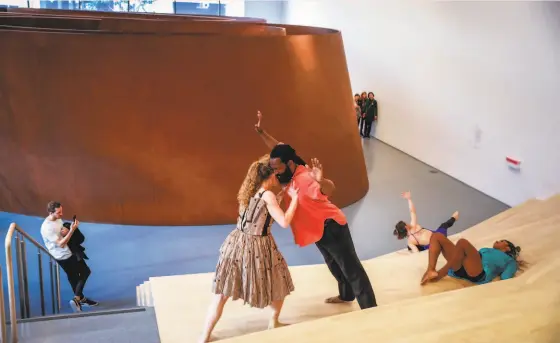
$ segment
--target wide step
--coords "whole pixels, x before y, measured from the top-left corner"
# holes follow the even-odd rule
[[[528,268],[512,279],[474,287],[454,292],[446,292],[425,297],[411,298],[405,301],[386,304],[376,308],[308,322],[272,331],[265,331],[246,336],[229,339],[223,343],[338,342],[368,343],[373,342],[418,342],[422,343],[443,342],[523,342],[548,343],[557,340],[560,323],[560,301],[558,287],[560,283],[560,250],[556,247],[560,236],[560,195],[546,201],[517,210],[517,214],[499,221],[489,220],[489,225],[482,224],[461,233],[478,247],[488,246],[495,240],[506,238],[523,247],[522,256],[529,264]],[[456,281],[448,277],[436,283],[423,287],[427,293]],[[397,286],[402,286],[401,270],[393,270],[393,274],[384,274]],[[421,254],[412,256],[410,260],[427,258]]]
[[[266,331],[270,311],[254,309],[244,305],[241,301],[229,302],[226,306],[222,317],[215,330],[215,339],[226,339],[253,333],[257,334],[237,338],[240,343],[251,337],[251,342],[281,341],[274,335],[282,333],[283,341],[328,342],[333,341],[328,335],[316,336],[300,336],[288,333],[302,325],[311,326],[315,319],[327,318],[317,322],[323,322],[322,330],[329,332],[330,323],[346,318],[338,315],[359,310],[357,303],[337,305],[323,303],[324,299],[337,294],[336,282],[325,265],[290,267],[296,290],[286,300],[281,318],[283,322],[293,325],[278,330]],[[417,301],[421,303],[426,299],[442,297],[441,293],[446,293],[445,299],[459,293],[450,291],[473,286],[469,283],[450,279],[424,287],[418,284],[428,262],[426,253],[411,255],[404,250],[362,262],[371,279],[380,307],[363,313],[378,312],[395,304],[400,309],[391,311],[391,319],[376,317],[378,330],[394,331],[394,322],[402,315],[394,313],[406,312],[405,303]],[[209,305],[213,296],[210,291],[213,273],[151,278],[149,287],[155,309],[161,339],[163,343],[195,342],[201,332]],[[462,235],[481,247],[490,244],[496,239],[508,238],[522,246],[525,255],[536,258],[552,251],[553,247],[546,237],[560,219],[552,216],[560,212],[560,196],[548,201],[531,201],[507,211],[451,238],[456,241]],[[398,332],[394,332],[391,341],[408,342],[399,338]],[[446,301],[433,305],[434,309],[446,305]],[[146,285],[141,290],[146,297]],[[369,343],[373,336],[367,336]],[[358,311],[355,315],[361,315],[362,311]],[[424,312],[419,308],[417,314]],[[441,258],[440,264],[446,262]],[[560,233],[560,227],[555,232]],[[359,330],[369,330],[365,327]]]
[[[92,343],[106,342],[133,343],[159,343],[160,339],[153,309],[130,309],[128,310],[102,311],[89,313],[53,316],[59,318],[50,318],[24,323],[18,325],[19,343],[52,343],[69,342]]]

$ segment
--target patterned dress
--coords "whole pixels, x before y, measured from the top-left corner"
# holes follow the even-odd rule
[[[241,299],[252,307],[261,308],[269,306],[272,301],[282,300],[293,291],[294,287],[286,261],[278,249],[270,230],[273,219],[267,210],[266,203],[262,198],[263,192],[256,197],[251,198],[246,210],[239,216],[236,228],[228,236],[220,248],[220,254],[215,273],[212,289],[213,293],[232,297],[233,300]]]

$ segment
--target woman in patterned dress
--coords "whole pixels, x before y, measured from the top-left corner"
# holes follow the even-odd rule
[[[212,332],[222,313],[225,303],[230,297],[234,300],[241,299],[252,307],[263,308],[270,305],[272,312],[268,327],[270,329],[282,326],[278,319],[285,298],[294,288],[287,264],[277,247],[274,239],[270,231],[272,221],[276,221],[283,228],[288,228],[297,208],[298,190],[293,188],[288,189],[288,193],[292,199],[286,212],[281,209],[278,202],[279,197],[273,191],[279,188],[278,180],[269,164],[269,156],[266,155],[251,165],[238,194],[239,214],[236,228],[228,235],[221,247],[213,283],[212,291],[216,295],[210,307],[204,331],[201,337],[201,342],[209,342]]]

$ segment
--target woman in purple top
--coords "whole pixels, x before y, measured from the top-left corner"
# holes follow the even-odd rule
[[[402,197],[408,200],[409,207],[411,218],[410,224],[408,224],[403,221],[399,221],[396,225],[393,234],[400,240],[406,238],[408,240],[407,245],[409,250],[413,252],[428,250],[430,245],[430,240],[434,232],[435,233],[440,233],[446,237],[448,234],[448,230],[455,222],[459,217],[459,212],[457,211],[453,213],[450,219],[440,225],[438,229],[435,231],[423,228],[417,221],[416,210],[412,201],[410,192],[402,192]]]

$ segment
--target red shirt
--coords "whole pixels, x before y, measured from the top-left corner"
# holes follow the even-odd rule
[[[338,207],[331,203],[327,196],[322,193],[320,189],[320,185],[313,177],[304,166],[298,165],[293,176],[292,181],[295,188],[299,189],[298,204],[295,214],[291,222],[291,226],[296,244],[302,247],[319,241],[323,235],[325,219],[334,219],[338,224],[343,225],[347,223],[346,217]],[[284,202],[288,205],[291,199],[287,193],[284,193]]]

